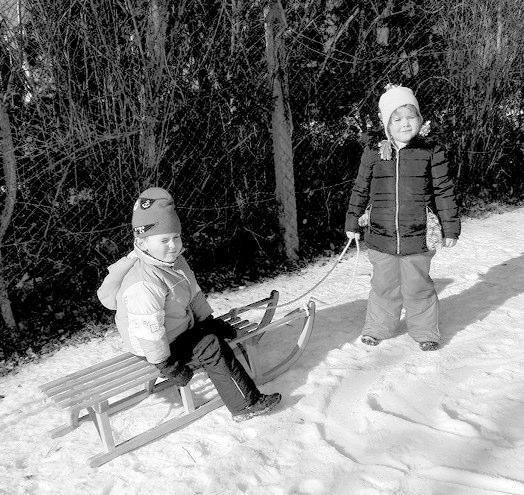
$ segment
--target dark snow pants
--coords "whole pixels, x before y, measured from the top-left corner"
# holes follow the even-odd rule
[[[258,400],[260,393],[254,382],[234,355],[233,351],[224,339],[212,333],[202,333],[197,324],[194,328],[187,330],[175,339],[170,345],[171,352],[174,357],[184,363],[192,370],[203,368],[216,388],[224,403],[231,413],[235,414],[243,410],[248,406],[252,405]]]
[[[438,327],[438,300],[433,281],[429,275],[431,260],[436,251],[431,251],[419,254],[396,256],[369,249],[368,256],[373,268],[373,273],[363,334],[372,336],[380,340],[393,337],[399,323],[402,308],[404,308],[408,333],[417,342],[433,341],[440,342],[440,335]]]

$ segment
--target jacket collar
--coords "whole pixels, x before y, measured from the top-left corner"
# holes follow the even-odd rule
[[[136,240],[134,244],[133,254],[138,258],[150,265],[164,267],[173,268],[175,264],[177,264],[181,255],[185,250],[183,247],[181,251],[177,257],[173,262],[166,262],[153,257],[138,247]]]
[[[423,147],[425,144],[425,139],[419,135],[417,135],[403,148],[414,148]]]

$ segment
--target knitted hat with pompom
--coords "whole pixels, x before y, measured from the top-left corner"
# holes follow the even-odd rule
[[[406,87],[400,86],[388,85],[385,92],[381,96],[379,100],[379,107],[380,115],[387,138],[391,139],[388,127],[389,127],[389,122],[392,114],[396,109],[405,105],[413,105],[417,111],[420,118],[421,116],[418,102],[412,90]]]

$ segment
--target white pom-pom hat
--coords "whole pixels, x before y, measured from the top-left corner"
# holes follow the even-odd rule
[[[413,105],[417,111],[422,123],[422,120],[418,102],[412,90],[406,87],[400,86],[392,86],[385,91],[381,96],[379,100],[379,107],[380,115],[387,138],[391,141],[391,137],[388,128],[390,119],[392,114],[396,109],[405,105]]]

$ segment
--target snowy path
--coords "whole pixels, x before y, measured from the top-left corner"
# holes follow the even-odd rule
[[[354,287],[347,287],[354,259],[345,260],[313,295],[329,304],[345,295],[347,302],[326,307],[320,303],[313,339],[301,360],[287,373],[263,388],[283,392],[283,405],[271,415],[240,424],[232,422],[225,408],[214,411],[193,425],[93,470],[84,461],[99,450],[97,435],[89,423],[63,438],[52,440],[45,433],[64,421],[59,411],[53,409],[23,418],[15,411],[40,397],[36,387],[40,384],[120,352],[117,335],[76,347],[66,347],[55,355],[21,369],[17,374],[0,379],[0,429],[3,443],[0,452],[0,494],[218,494],[302,495],[345,494],[447,495],[524,494],[524,208],[484,219],[464,221],[462,236],[456,248],[440,251],[434,259],[432,273],[439,291],[443,348],[433,353],[422,353],[406,333],[372,348],[358,342],[369,286],[370,266],[363,252]],[[298,274],[286,275],[237,291],[210,295],[210,301],[217,313],[266,295],[273,288],[280,290],[282,302],[292,299],[321,278],[335,258],[316,263]],[[179,412],[179,403],[167,392],[144,401],[130,413],[122,413],[112,420],[116,431],[128,436]],[[280,348],[293,337],[272,336],[267,349]],[[196,385],[208,390],[204,377],[196,378]]]

